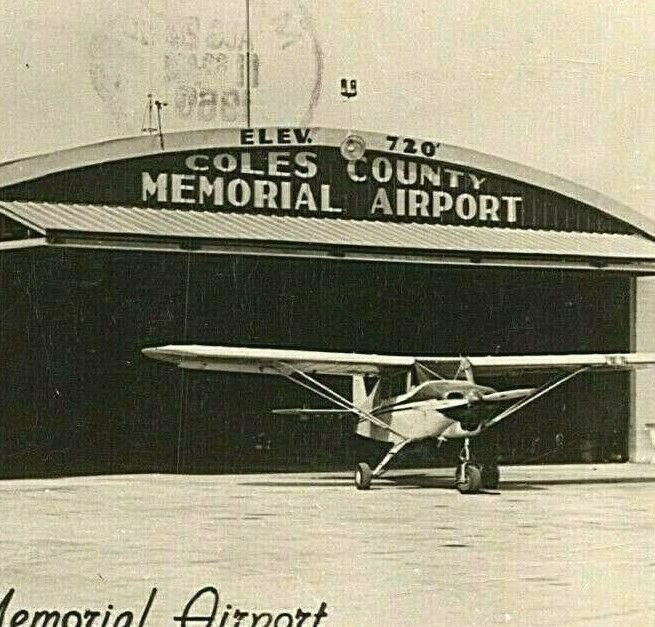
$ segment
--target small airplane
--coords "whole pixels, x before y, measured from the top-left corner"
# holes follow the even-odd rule
[[[462,357],[441,356],[423,357],[346,353],[225,346],[191,345],[170,345],[142,349],[143,353],[150,358],[173,363],[184,369],[280,375],[333,404],[331,409],[297,409],[273,410],[277,413],[304,416],[353,413],[357,418],[356,434],[393,445],[373,470],[366,462],[357,464],[354,479],[357,490],[368,490],[373,479],[382,476],[393,457],[409,444],[433,437],[441,443],[461,438],[463,444],[455,474],[455,484],[460,493],[473,493],[499,487],[500,474],[497,462],[477,464],[471,453],[470,440],[582,373],[603,370],[623,370],[655,366],[655,353],[586,354]],[[498,390],[475,383],[474,373],[488,375],[534,372],[557,373],[541,387]],[[348,398],[317,379],[316,375],[347,376],[352,378],[352,399]]]

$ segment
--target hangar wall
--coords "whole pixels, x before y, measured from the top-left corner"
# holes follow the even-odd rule
[[[350,419],[300,421],[271,416],[271,407],[315,406],[317,401],[280,378],[183,372],[142,357],[140,348],[177,341],[278,346],[344,351],[435,354],[623,351],[629,349],[630,280],[624,276],[570,271],[470,268],[255,257],[52,249],[44,248],[0,254],[1,278],[8,304],[0,321],[0,351],[12,357],[12,367],[0,371],[0,473],[4,476],[155,471],[208,472],[334,468],[349,468],[355,460],[380,457],[380,445],[355,437]],[[578,378],[480,439],[480,446],[496,446],[503,463],[625,460],[630,389],[626,374],[611,373]],[[453,464],[458,447],[455,443],[437,451],[430,442],[405,455],[407,465]],[[556,434],[563,435],[564,447],[555,446]]]
[[[633,377],[633,384],[635,392],[631,422],[629,455],[632,462],[655,463],[655,372],[652,370],[636,371]],[[649,277],[636,278],[635,312],[635,351],[655,352],[655,282],[655,278]]]

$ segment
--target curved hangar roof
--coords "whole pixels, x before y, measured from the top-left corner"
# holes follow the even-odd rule
[[[407,261],[597,268],[652,272],[655,266],[655,222],[610,198],[561,178],[491,156],[429,140],[333,129],[278,128],[274,129],[234,129],[165,134],[162,148],[158,135],[111,141],[0,164],[0,216],[24,230],[4,227],[0,248],[29,245],[75,246],[251,254],[271,254]]]

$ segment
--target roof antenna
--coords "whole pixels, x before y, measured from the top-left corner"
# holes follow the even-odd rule
[[[164,139],[162,121],[162,108],[166,106],[169,103],[158,100],[153,100],[153,95],[149,92],[147,95],[147,102],[142,123],[142,132],[151,135],[157,132],[159,136],[161,149],[164,150]],[[156,110],[157,122],[157,127],[153,126],[153,106]],[[146,123],[146,116],[147,118],[147,126]]]
[[[251,65],[251,42],[250,19],[250,0],[245,0],[246,20],[246,118],[247,128],[251,128],[251,77],[250,73]]]
[[[153,96],[150,92],[147,95],[147,102],[143,117],[142,123],[142,127],[141,131],[144,133],[152,134],[158,130],[153,126]],[[147,126],[146,123],[146,116],[147,118]]]
[[[155,100],[154,103],[157,110],[157,120],[161,149],[164,150],[164,138],[162,124],[162,108],[168,105],[168,103],[159,100]]]

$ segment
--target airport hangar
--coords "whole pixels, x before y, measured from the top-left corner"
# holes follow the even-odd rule
[[[334,129],[272,128],[183,132],[122,139],[20,160],[0,165],[0,341],[3,358],[0,392],[0,475],[4,477],[102,472],[227,472],[253,470],[349,468],[355,459],[380,457],[379,445],[354,436],[350,417],[305,420],[271,415],[271,408],[317,405],[285,380],[254,375],[190,373],[160,366],[140,354],[141,347],[184,342],[417,355],[612,352],[655,349],[654,326],[655,224],[625,206],[566,180],[484,154],[428,140]],[[623,372],[580,376],[488,433],[481,445],[495,447],[503,463],[650,461],[653,454],[649,433],[655,400],[652,374],[646,371],[631,375]],[[452,464],[457,447],[425,445],[403,456],[408,464]]]

